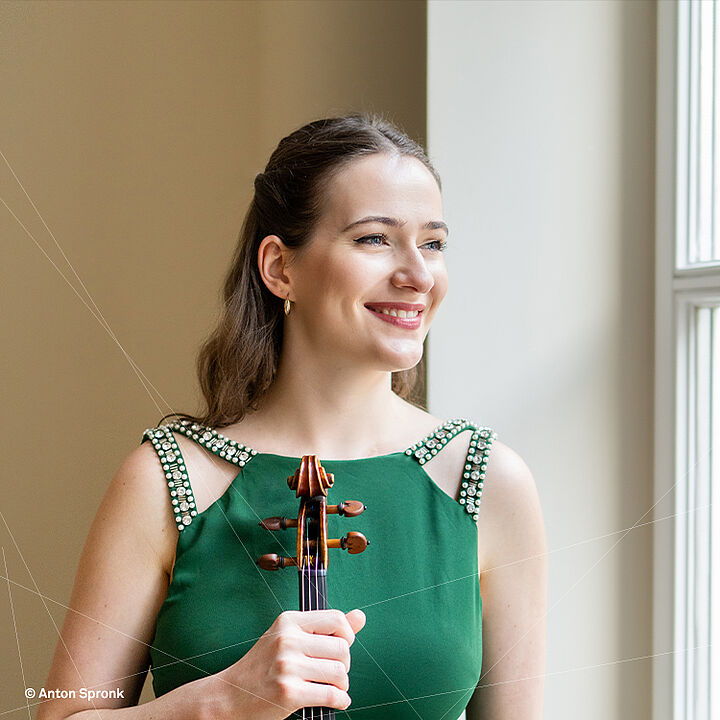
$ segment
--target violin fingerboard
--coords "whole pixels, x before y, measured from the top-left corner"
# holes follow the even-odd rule
[[[327,589],[326,576],[327,570],[311,568],[309,569],[300,569],[298,573],[299,583],[300,611],[318,610],[323,610],[328,608],[327,599]]]
[[[320,609],[327,609],[327,595],[326,570],[322,569],[308,568],[299,570],[298,574],[300,590],[300,611],[306,611]],[[335,720],[335,712],[333,708],[319,707],[307,707],[300,710],[289,717],[303,720]]]

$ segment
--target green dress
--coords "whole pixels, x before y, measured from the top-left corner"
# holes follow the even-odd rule
[[[337,719],[366,720],[455,720],[464,710],[479,680],[482,662],[482,601],[479,593],[477,515],[489,451],[497,433],[463,418],[449,420],[411,447],[387,455],[351,460],[320,460],[327,473],[334,473],[334,484],[328,491],[328,504],[357,499],[368,507],[356,518],[328,515],[328,537],[339,538],[351,530],[363,533],[371,543],[363,553],[350,556],[343,550],[330,549],[327,582],[328,606],[345,611],[361,608],[368,619],[352,645],[348,692],[353,702],[346,711],[336,710]],[[223,436],[220,431],[182,419],[145,430],[141,442],[151,440],[164,471],[178,529],[175,566],[166,598],[159,611],[150,655],[154,693],[157,697],[183,684],[227,668],[246,653],[284,610],[298,610],[298,574],[295,567],[268,573],[254,562],[264,553],[295,556],[295,528],[274,532],[258,527],[259,520],[272,516],[297,517],[298,501],[285,480],[299,467],[300,458],[258,452]],[[191,482],[174,433],[183,434],[240,469],[225,493],[203,512],[196,512]],[[459,498],[453,499],[432,480],[423,468],[458,432],[471,432]]]

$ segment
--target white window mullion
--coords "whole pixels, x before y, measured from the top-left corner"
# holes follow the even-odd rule
[[[690,471],[693,476],[694,500],[691,511],[695,518],[695,589],[693,654],[695,658],[694,666],[695,682],[694,714],[688,717],[697,718],[709,718],[710,609],[710,546],[709,503],[710,499],[709,446],[709,430],[711,354],[711,308],[694,306],[693,311],[695,346],[695,359],[693,396],[695,409],[693,421],[694,431],[693,463]]]
[[[711,480],[710,489],[711,541],[710,545],[711,565],[711,607],[717,607],[720,603],[720,509],[720,492],[714,492],[720,482],[720,371],[717,371],[720,366],[720,308],[715,307],[712,312],[711,381],[710,437],[710,445],[713,450],[710,459],[711,464],[710,471]],[[710,639],[712,652],[710,666],[710,687],[720,689],[720,620],[717,616],[710,619]],[[709,717],[714,718],[720,717],[720,690],[711,694]]]
[[[699,25],[700,15],[697,9],[697,2],[687,2],[688,32],[688,93],[686,110],[688,119],[687,129],[688,157],[686,197],[687,209],[687,225],[684,245],[686,249],[685,257],[681,261],[681,268],[697,261],[699,249],[697,243],[699,219],[698,185],[699,173],[699,166],[698,159],[700,139],[699,115],[698,111],[699,73],[697,58],[700,39]]]
[[[692,146],[692,135],[690,129],[691,80],[690,9],[689,0],[679,0],[673,19],[676,26],[673,38],[676,44],[675,63],[673,77],[659,77],[659,82],[669,85],[674,82],[675,88],[675,158],[676,164],[675,175],[670,181],[674,189],[675,225],[673,237],[674,258],[673,267],[686,267],[690,254],[689,239],[692,235],[690,231],[690,186]],[[670,5],[658,7],[665,17],[670,17],[670,13],[665,12]],[[666,148],[660,145],[658,152],[666,152]],[[663,118],[658,118],[658,124],[663,125]]]
[[[698,142],[696,155],[698,164],[697,203],[696,256],[692,258],[692,262],[706,262],[712,260],[712,208],[713,166],[714,162],[713,151],[714,65],[714,20],[715,0],[696,4],[699,25],[697,35],[699,41],[697,49],[698,59],[693,65],[697,67],[698,90],[697,97],[697,108]]]
[[[693,525],[690,507],[690,489],[688,483],[678,483],[675,495],[674,550],[675,559],[674,598],[673,668],[673,720],[689,717],[688,697],[692,694],[687,690],[692,680],[690,669],[691,664],[682,648],[689,647],[690,628],[688,622],[690,615],[688,608],[692,606],[691,590],[692,570],[690,566],[690,554],[686,550],[691,542]],[[676,423],[675,428],[676,444],[674,477],[684,477],[688,464],[689,454],[690,416],[688,410],[688,399],[691,393],[688,382],[689,376],[688,368],[692,367],[691,344],[688,339],[691,325],[688,305],[676,297],[675,312],[677,333],[675,391]]]
[[[715,319],[719,312],[720,296],[708,298],[704,293],[679,292],[677,300],[677,419],[676,472],[678,492],[676,498],[675,648],[674,720],[714,719],[710,709],[713,701],[711,677],[718,673],[712,649],[712,635],[717,633],[712,621],[711,609],[718,601],[717,587],[720,574],[714,567],[718,565],[717,542],[718,525],[712,523],[719,513],[711,505],[713,468],[718,461],[712,453],[718,431],[713,426],[713,412],[717,411],[715,397],[719,390],[713,386],[713,363],[717,363],[718,326]]]
[[[717,42],[714,42],[712,63],[713,75],[713,114],[712,137],[712,163],[713,167],[712,178],[711,204],[712,224],[712,258],[720,258],[720,231],[716,225],[720,220],[720,202],[718,170],[720,166],[720,109],[718,101],[720,97],[720,69],[718,65],[720,61],[720,53]],[[712,31],[715,39],[720,39],[720,14],[717,1],[712,3]]]
[[[685,485],[687,524],[687,533],[682,551],[687,569],[685,580],[686,586],[686,613],[683,619],[685,627],[681,656],[684,662],[685,690],[685,712],[681,720],[689,720],[697,717],[695,703],[697,693],[696,678],[696,655],[693,649],[696,645],[695,625],[697,558],[697,519],[694,509],[696,502],[696,478],[693,468],[696,439],[694,377],[696,365],[696,356],[695,327],[693,321],[692,305],[686,302],[684,306],[687,326],[686,342],[687,362],[687,373],[684,384],[686,391],[684,400],[686,423],[686,436],[683,443],[685,447],[685,465],[678,476],[685,479]]]

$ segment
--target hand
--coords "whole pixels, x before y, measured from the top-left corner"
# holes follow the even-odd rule
[[[270,627],[247,653],[234,664],[211,678],[214,696],[217,707],[212,717],[222,720],[237,720],[242,717],[257,720],[282,720],[302,707],[327,707],[345,710],[350,704],[348,673],[350,666],[350,648],[357,633],[365,626],[366,615],[359,608],[346,613],[335,609],[307,611],[287,611],[280,614]]]

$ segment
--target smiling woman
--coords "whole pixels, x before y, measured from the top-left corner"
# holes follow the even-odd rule
[[[287,716],[360,720],[454,720],[468,707],[468,720],[540,717],[542,683],[524,682],[522,696],[505,684],[507,668],[530,678],[544,667],[545,537],[534,483],[523,461],[487,427],[466,418],[436,418],[409,399],[427,333],[448,289],[440,179],[420,146],[381,117],[360,114],[314,121],[283,138],[255,182],[255,190],[225,282],[223,314],[198,355],[198,373],[207,408],[199,415],[173,413],[147,429],[112,481],[84,548],[68,616],[47,684],[60,687],[115,685],[124,691],[124,700],[53,699],[41,705],[36,719],[94,717],[98,707],[139,718],[281,719]],[[327,510],[319,520],[302,521],[287,483],[307,467],[307,455],[323,459],[314,478],[330,478]],[[330,573],[319,559],[328,546],[356,550],[364,535],[372,544],[358,559],[335,553]],[[293,527],[316,538],[302,557],[286,557],[295,540],[282,533]],[[144,676],[151,667],[156,700],[136,708]],[[301,597],[292,571],[266,576],[256,562],[266,569],[298,565]],[[501,667],[490,687],[479,682],[484,664]],[[342,515],[352,515],[352,532],[340,540],[326,540],[344,533]],[[310,499],[325,508],[325,496],[317,490]],[[508,568],[490,574],[494,562]]]

